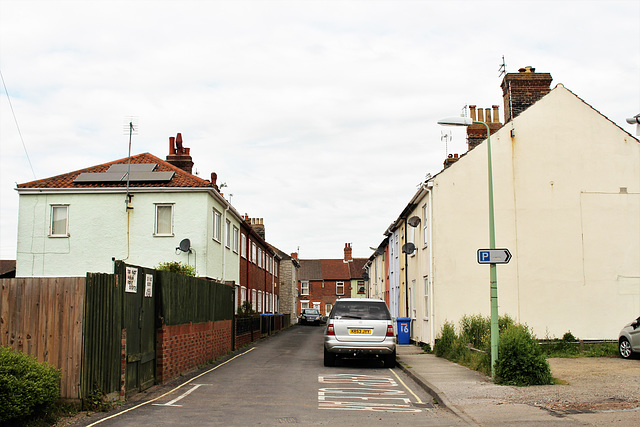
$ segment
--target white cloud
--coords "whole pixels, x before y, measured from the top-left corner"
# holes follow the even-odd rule
[[[265,219],[268,241],[289,253],[300,247],[302,257],[339,258],[345,242],[353,242],[354,256],[365,257],[382,239],[384,230],[400,213],[427,172],[438,173],[446,153],[436,119],[458,114],[465,104],[503,107],[498,68],[504,54],[510,73],[528,64],[552,76],[629,132],[623,119],[640,111],[640,5],[635,1],[594,1],[578,3],[574,1],[437,2],[433,1],[44,1],[2,0],[0,19],[0,65],[29,155],[38,179],[126,157],[128,139],[122,128],[124,116],[139,115],[140,133],[133,140],[133,153],[149,152],[164,159],[170,137],[181,131],[201,176],[207,178],[213,170],[227,185],[237,211]],[[4,93],[0,100],[0,257],[14,258],[17,212],[16,184],[34,179]],[[464,132],[456,131],[448,152],[464,152]]]

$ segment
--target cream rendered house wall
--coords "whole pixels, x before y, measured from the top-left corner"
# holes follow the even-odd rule
[[[494,184],[496,247],[507,247],[513,255],[511,263],[497,266],[499,311],[529,325],[538,337],[560,337],[568,330],[581,339],[616,338],[621,327],[640,314],[640,143],[559,84],[550,93],[491,136]],[[490,315],[489,266],[476,264],[476,250],[488,247],[487,154],[486,141],[433,179],[433,241],[435,328],[437,334],[446,320],[456,322],[465,314]]]
[[[224,246],[224,206],[204,191],[160,192],[135,192],[131,205],[133,209],[126,213],[123,193],[101,192],[94,191],[80,194],[63,191],[46,191],[40,192],[23,191],[20,195],[17,252],[17,277],[40,276],[45,277],[68,276],[84,276],[88,272],[112,273],[113,269],[113,258],[137,265],[153,267],[162,262],[179,261],[196,267],[197,275],[239,282],[239,254]],[[69,237],[49,237],[51,204],[64,204],[69,206]],[[173,218],[173,236],[154,236],[155,206],[159,203],[170,203],[174,205]],[[222,243],[212,240],[213,207],[222,213]],[[181,240],[189,238],[194,252],[189,254],[176,250]],[[227,210],[227,217],[235,227],[240,228],[238,220]]]

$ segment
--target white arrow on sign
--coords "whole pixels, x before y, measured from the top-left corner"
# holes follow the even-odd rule
[[[477,260],[479,264],[505,264],[509,262],[512,256],[508,249],[504,248],[498,249],[479,249],[477,252]]]

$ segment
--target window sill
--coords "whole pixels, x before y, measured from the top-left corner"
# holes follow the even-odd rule
[[[155,234],[152,236],[157,237],[175,237],[175,235],[173,234]]]
[[[64,235],[48,235],[49,238],[67,238],[71,236],[68,234]]]

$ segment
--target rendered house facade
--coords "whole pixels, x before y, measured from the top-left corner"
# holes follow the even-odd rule
[[[215,173],[208,181],[191,174],[191,159],[188,148],[182,147],[181,134],[176,138],[170,138],[170,154],[163,160],[148,153],[132,156],[130,166],[127,158],[49,178],[18,185],[19,198],[19,214],[16,277],[43,276],[84,276],[88,272],[113,272],[113,260],[122,260],[131,264],[153,267],[163,262],[177,261],[193,266],[199,276],[223,282],[239,283],[239,235],[233,234],[233,230],[239,230],[244,220],[218,191]],[[179,251],[180,243],[189,238],[189,251]]]
[[[499,312],[528,325],[539,338],[558,337],[569,331],[581,339],[615,339],[620,328],[640,314],[640,142],[559,83],[550,89],[551,75],[526,68],[517,73],[507,74],[502,84],[505,98],[505,126],[493,125],[491,138],[496,242],[497,247],[508,248],[513,256],[508,264],[497,266]],[[398,233],[401,246],[408,241],[404,219],[419,217],[421,222],[414,229],[417,241],[415,252],[405,255],[408,281],[400,282],[401,300],[408,295],[408,311],[400,303],[399,314],[412,317],[412,340],[433,344],[446,321],[457,324],[462,316],[478,314],[488,316],[490,312],[489,267],[477,263],[477,250],[489,247],[486,129],[482,142],[447,165],[445,169],[423,183],[402,213],[393,232]],[[475,120],[497,123],[493,107],[493,119],[486,118],[485,110],[475,111]]]

